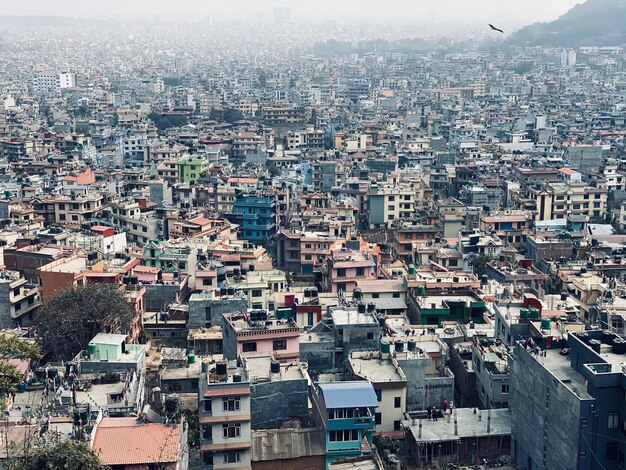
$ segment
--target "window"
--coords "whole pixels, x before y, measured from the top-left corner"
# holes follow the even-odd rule
[[[256,342],[244,342],[242,348],[243,348],[243,352],[256,352],[257,350],[257,346]]]
[[[212,410],[212,400],[208,399],[210,400],[204,400],[204,412],[206,413],[210,413]]]
[[[226,464],[232,463],[236,463],[240,462],[240,452],[232,451],[228,452],[223,453],[223,463]]]
[[[382,414],[380,412],[376,412],[378,413],[375,413],[375,425],[381,425],[382,421]]]
[[[356,270],[356,275],[359,276],[364,276],[365,274],[365,269],[362,267],[358,267]]]
[[[359,435],[358,430],[354,429],[350,430],[345,430],[329,431],[329,441],[334,442],[357,441],[359,440]]]
[[[618,456],[618,443],[614,441],[611,441],[606,443],[605,452],[605,459],[608,461],[616,461]]]
[[[337,277],[346,277],[346,269],[344,268],[339,268],[337,271]]]
[[[222,399],[223,405],[223,410],[224,412],[233,411],[239,411],[240,409],[240,397],[236,396],[231,396],[233,397],[225,397]]]
[[[213,452],[204,452],[203,455],[203,464],[207,466],[212,466],[213,464]]]
[[[212,283],[212,279],[210,278],[204,278],[202,281],[203,285],[206,286],[210,286]]]
[[[211,311],[211,307],[205,307],[205,319],[206,321],[210,321],[212,318]]]
[[[399,292],[395,292],[392,294],[393,298],[400,298],[400,294]]]
[[[308,254],[305,255],[305,260],[310,261],[308,260],[312,260],[312,255]]]
[[[401,408],[401,397],[395,397],[394,400],[394,408]]]
[[[287,344],[286,340],[274,340],[273,343],[273,349],[274,351],[285,350],[287,349]]]
[[[236,438],[240,437],[241,433],[241,428],[239,423],[235,423],[237,424],[224,424],[223,427],[223,438]]]
[[[394,420],[394,431],[400,431],[401,429],[401,422],[400,420],[396,420],[395,422]]]
[[[212,440],[212,425],[202,425],[202,439],[205,440]]]
[[[368,332],[367,335],[367,339],[369,340],[373,340],[374,338],[374,332]]]
[[[252,289],[251,294],[252,297],[261,297],[262,295],[262,289]]]
[[[395,211],[395,206],[393,205],[389,205],[388,207],[388,211],[391,212]]]
[[[373,293],[372,296],[372,298],[379,298],[380,296],[380,294],[378,293]]]
[[[609,412],[608,415],[608,426],[607,424],[608,429],[617,429],[619,428],[620,416],[619,412]]]
[[[509,392],[509,384],[502,384],[501,387],[501,393],[504,394],[508,394]]]
[[[312,244],[310,243],[306,243],[305,246],[306,249],[310,249],[312,248]]]
[[[382,390],[380,389],[375,389],[375,392],[377,397],[377,401],[380,402],[382,399]]]

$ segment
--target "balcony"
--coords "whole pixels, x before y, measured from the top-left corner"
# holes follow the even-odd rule
[[[367,429],[374,428],[375,424],[373,415],[368,410],[358,414],[351,418],[329,419],[327,421],[327,430],[331,431],[332,430],[359,429]]]

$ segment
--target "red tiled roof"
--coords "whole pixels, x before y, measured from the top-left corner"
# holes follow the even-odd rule
[[[169,426],[154,423],[142,424],[136,424],[136,418],[104,418],[97,427],[93,445],[93,449],[105,465],[133,465],[178,462],[181,433],[180,426]]]

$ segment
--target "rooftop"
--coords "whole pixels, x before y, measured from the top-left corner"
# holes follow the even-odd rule
[[[403,421],[402,425],[411,432],[415,441],[419,443],[432,442],[442,442],[468,438],[511,435],[511,413],[509,409],[477,410],[470,408],[457,408],[449,421],[442,419],[431,421],[424,419]]]
[[[363,352],[353,352],[350,356],[349,360],[353,373],[364,379],[374,383],[381,382],[406,382],[406,378],[402,370],[389,354],[380,355],[376,353],[367,351]]]
[[[317,384],[323,395],[325,404],[327,409],[348,408],[365,407],[370,408],[374,408],[378,406],[378,401],[371,382],[365,381],[349,381],[347,382],[341,382],[319,383]]]

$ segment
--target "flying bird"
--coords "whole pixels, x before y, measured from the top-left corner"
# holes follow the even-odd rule
[[[503,30],[500,29],[496,27],[491,24],[488,24],[488,25],[491,29],[492,30],[497,31],[501,33],[504,33]]]

